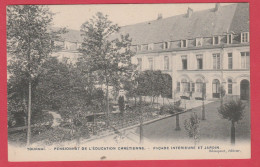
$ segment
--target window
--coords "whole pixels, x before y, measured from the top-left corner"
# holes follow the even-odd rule
[[[179,92],[180,92],[180,82],[177,82],[177,84],[176,91]]]
[[[197,79],[196,82],[196,92],[202,92],[203,87],[203,83],[201,79]]]
[[[213,69],[220,69],[220,54],[219,53],[215,53],[214,55],[213,53]]]
[[[153,70],[153,58],[148,58],[149,66],[149,70]]]
[[[138,64],[138,70],[142,70],[142,58],[137,58]]]
[[[244,69],[249,69],[250,65],[250,53],[248,52],[241,52],[241,68]]]
[[[148,45],[146,43],[145,45],[141,45],[141,50],[148,50]]]
[[[196,54],[197,60],[197,69],[203,69],[203,55],[201,54],[197,55]]]
[[[164,56],[164,70],[169,70],[169,56]]]
[[[191,83],[192,92],[195,92],[195,83]]]
[[[227,44],[232,44],[233,40],[232,38],[233,38],[232,34],[228,34],[227,37]]]
[[[141,45],[137,45],[137,51],[140,51],[141,49]]]
[[[170,43],[168,42],[164,42],[163,45],[163,49],[169,49],[170,45],[169,47]]]
[[[232,69],[233,67],[233,58],[232,53],[228,53],[228,69]]]
[[[213,39],[213,45],[218,45],[220,41],[218,40],[220,39],[219,36],[214,36]]]
[[[153,50],[154,46],[154,44],[148,44],[148,50]]]
[[[228,79],[228,94],[232,94],[232,79]]]
[[[190,90],[190,86],[189,81],[188,83],[186,79],[182,79],[181,81],[182,87],[182,91],[184,92],[188,92]]]
[[[198,47],[202,46],[203,40],[203,38],[196,38],[196,47]]]
[[[182,68],[183,70],[187,70],[187,56],[185,55],[186,56],[182,56]]]
[[[186,48],[187,46],[187,40],[181,40],[181,48]]]
[[[245,43],[249,42],[249,32],[243,32],[245,33],[241,33],[241,43]]]

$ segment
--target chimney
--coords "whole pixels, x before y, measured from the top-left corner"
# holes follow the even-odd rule
[[[187,12],[187,17],[190,18],[193,12],[193,9],[189,8],[191,7],[188,7]]]
[[[215,6],[215,12],[217,12],[219,10],[220,4],[221,3],[216,3]]]
[[[161,13],[159,13],[157,19],[157,20],[161,20],[163,18]]]

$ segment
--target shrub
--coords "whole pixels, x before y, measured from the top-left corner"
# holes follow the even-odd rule
[[[189,137],[194,139],[195,146],[199,141],[200,135],[200,128],[199,126],[200,122],[199,118],[196,113],[192,113],[194,114],[191,114],[190,118],[185,120],[184,125],[186,131]]]
[[[160,112],[159,113],[160,115],[169,114],[174,114],[175,113],[174,108],[174,106],[170,105],[164,105],[160,107]]]

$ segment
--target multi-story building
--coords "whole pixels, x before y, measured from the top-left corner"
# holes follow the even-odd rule
[[[250,89],[250,53],[249,30],[249,3],[238,3],[224,6],[216,4],[215,8],[202,11],[195,12],[189,7],[187,13],[163,19],[161,14],[156,20],[122,27],[119,32],[122,34],[129,34],[132,39],[132,44],[131,48],[135,53],[132,62],[137,64],[140,71],[150,70],[160,70],[164,73],[169,75],[172,79],[172,96],[178,97],[183,96],[193,96],[190,98],[202,97],[203,84],[206,88],[206,99],[216,98],[220,98],[220,90],[221,84],[226,92],[226,97],[234,97],[244,99],[249,99]],[[79,32],[69,33],[63,42],[64,52],[57,53],[66,57],[68,51],[70,51],[69,47],[73,47],[71,50],[74,56],[77,55],[76,49],[82,40]]]
[[[128,33],[132,39],[132,50],[136,52],[133,62],[138,64],[140,70],[160,70],[172,77],[172,94],[176,96],[188,96],[192,95],[192,98],[202,97],[203,84],[206,86],[206,98],[219,98],[222,86],[226,92],[226,97],[235,97],[243,99],[248,99],[250,90],[249,86],[250,80],[250,60],[249,25],[249,6],[246,2],[224,6],[220,6],[220,4],[216,4],[215,8],[207,10],[195,12],[189,8],[185,14],[162,19],[161,14],[159,18],[153,21],[122,27],[121,33]]]

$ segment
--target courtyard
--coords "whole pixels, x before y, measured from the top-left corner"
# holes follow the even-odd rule
[[[164,119],[159,121],[144,125],[143,128],[144,138],[154,143],[155,142],[169,143],[182,141],[189,140],[187,133],[184,127],[184,121],[189,118],[192,112],[194,112],[201,118],[201,114],[202,108],[201,106],[193,108],[191,112],[187,112],[180,115],[180,123],[181,131],[175,131],[176,124],[176,120],[175,116]],[[214,101],[205,105],[206,115],[206,120],[200,120],[200,142],[206,141],[209,142],[215,142],[219,141],[226,142],[230,142],[230,134],[231,122],[225,119],[221,118],[217,110],[220,105],[220,101]],[[250,140],[250,105],[247,101],[243,101],[246,107],[243,119],[236,124],[236,142],[242,142]],[[135,134],[139,134],[139,128],[135,128]]]

